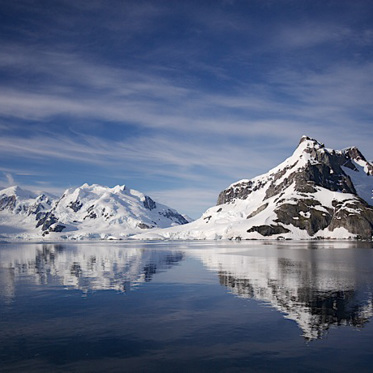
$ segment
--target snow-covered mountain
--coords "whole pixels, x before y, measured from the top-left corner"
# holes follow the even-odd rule
[[[55,202],[56,197],[45,193],[38,195],[30,191],[25,190],[17,186],[13,186],[0,191],[0,239],[18,237],[27,237],[37,235],[41,233],[40,230],[36,230],[36,226],[38,219],[46,213],[51,210]]]
[[[54,196],[44,193],[40,195],[36,195],[35,193],[23,189],[18,186],[13,186],[5,189],[0,190],[0,211],[6,211],[11,212],[15,214],[28,215],[36,215],[42,211],[50,210],[50,209],[55,198]]]
[[[0,191],[0,235],[4,238],[34,238],[41,237],[53,239],[61,239],[120,238],[151,228],[164,228],[176,225],[185,224],[189,222],[175,210],[156,202],[142,193],[124,186],[117,186],[110,188],[98,185],[91,185],[85,184],[80,187],[68,189],[59,199],[43,194],[38,196],[31,192],[23,190],[19,187],[12,187]]]
[[[219,194],[217,205],[207,210],[200,219],[181,227],[154,231],[134,237],[140,239],[321,239],[372,239],[373,223],[372,191],[373,187],[373,164],[367,161],[356,147],[339,150],[328,149],[316,140],[303,136],[293,155],[268,172],[252,179],[241,180],[231,185]]]

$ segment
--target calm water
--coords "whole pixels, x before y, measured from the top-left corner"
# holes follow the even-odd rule
[[[266,372],[312,372],[371,372],[373,364],[373,252],[371,243],[279,243],[243,242],[237,243],[209,242],[128,243],[123,242],[82,244],[0,244],[0,372]]]

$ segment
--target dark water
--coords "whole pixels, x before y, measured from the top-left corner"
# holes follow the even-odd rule
[[[248,243],[200,242],[132,243],[57,244],[1,244],[0,252],[0,372],[312,372],[371,372],[373,364],[373,251],[370,243]]]

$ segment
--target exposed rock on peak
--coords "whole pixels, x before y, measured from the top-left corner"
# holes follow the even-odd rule
[[[324,144],[317,141],[317,140],[310,137],[306,135],[303,135],[300,140],[298,146],[303,143],[308,143],[308,148],[310,143],[311,143],[315,146],[320,147],[318,148],[323,148],[324,146]]]
[[[150,197],[146,196],[145,197],[143,203],[144,207],[148,209],[148,210],[152,210],[156,208],[156,204]]]

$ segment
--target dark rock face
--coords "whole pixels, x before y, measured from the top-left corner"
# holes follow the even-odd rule
[[[278,183],[278,180],[282,178],[288,170],[293,169],[296,165],[299,162],[295,162],[294,164],[283,169],[279,171],[275,174],[271,174],[270,176],[271,178],[267,181],[271,183],[270,184],[266,192],[265,200],[280,193],[294,182],[294,179],[296,175],[296,172],[293,172],[290,176],[286,178],[280,183]]]
[[[38,221],[36,225],[36,227],[42,226],[41,227],[43,233],[48,232],[60,232],[67,227],[62,224],[55,224],[58,223],[58,220],[54,214],[50,212],[47,213],[43,214],[43,215]]]
[[[36,225],[36,227],[42,226],[41,227],[41,229],[43,233],[43,236],[51,232],[61,232],[67,227],[59,222],[58,224],[58,220],[55,215],[51,212],[46,212],[48,213],[43,213],[39,215],[39,219]]]
[[[169,209],[158,213],[161,215],[165,217],[173,220],[179,223],[180,225],[187,224],[188,222],[182,215]]]
[[[308,151],[317,163],[308,163],[308,164],[305,170],[306,174],[299,180],[308,180],[312,181],[317,185],[333,191],[339,191],[345,193],[349,193],[356,194],[356,191],[350,178],[343,170],[340,166],[345,166],[350,165],[354,167],[349,157],[344,153],[338,153],[320,152],[313,148]]]
[[[261,188],[266,184],[259,181],[255,183],[250,180],[248,181],[244,181],[235,184],[231,187],[221,192],[218,197],[217,204],[218,205],[232,202],[236,199],[246,199],[251,193],[256,191]]]
[[[237,184],[230,188],[221,192],[218,197],[217,204],[218,205],[231,202],[235,199],[246,199],[249,194],[252,193],[252,188],[253,182],[251,181],[246,181],[248,182],[244,182]]]
[[[45,231],[49,229],[51,225],[55,224],[58,220],[53,213],[46,213],[40,218],[36,225],[36,227],[37,227],[41,226],[43,231]]]
[[[369,206],[365,201],[359,199],[357,200],[353,200],[342,203],[335,203],[335,209],[333,217],[329,226],[329,230],[333,230],[337,228],[343,227],[353,234],[356,234],[360,239],[371,240],[373,236],[373,207]]]
[[[253,232],[257,232],[261,234],[263,236],[268,236],[286,233],[290,232],[290,230],[286,228],[281,225],[262,225],[260,226],[254,226],[248,230],[247,231],[248,233]]]
[[[89,213],[84,217],[83,221],[84,220],[88,218],[92,219],[96,219],[97,217],[97,215],[95,211],[94,212],[94,207],[96,206],[92,205],[87,209],[87,213]]]
[[[85,220],[87,218],[91,219],[95,219],[97,218],[97,214],[93,211],[92,211],[82,219]]]
[[[338,157],[336,162],[333,163],[328,156],[324,159],[320,159],[320,163],[314,164],[308,163],[306,167],[298,169],[292,173],[280,183],[276,185],[277,176],[266,191],[266,199],[278,194],[292,184],[295,183],[295,190],[302,193],[315,193],[316,191],[315,186],[319,186],[332,191],[337,191],[347,193],[356,194],[356,191],[350,177],[344,173],[340,166]]]
[[[82,202],[81,202],[78,200],[75,201],[70,203],[68,206],[70,208],[75,212],[79,211],[82,207],[83,206]]]
[[[31,206],[28,213],[29,215],[33,214],[37,215],[40,212],[44,210],[44,208],[42,204],[36,204],[32,206]]]
[[[146,196],[145,195],[145,200],[143,202],[144,207],[148,209],[149,210],[155,209],[156,207],[156,202],[151,199],[150,197]]]
[[[16,202],[16,197],[15,195],[9,196],[5,196],[5,195],[1,197],[0,202],[0,211],[5,210],[5,209],[12,210],[15,208]]]
[[[288,225],[290,224],[301,229],[306,230],[309,235],[312,236],[317,232],[328,227],[332,219],[333,211],[324,209],[317,209],[317,206],[321,206],[321,203],[312,199],[304,199],[302,200],[295,201],[295,204],[291,203],[285,203],[280,205],[275,211],[278,217],[276,221]]]
[[[153,228],[153,227],[144,223],[139,223],[137,226],[141,229],[148,229]]]

